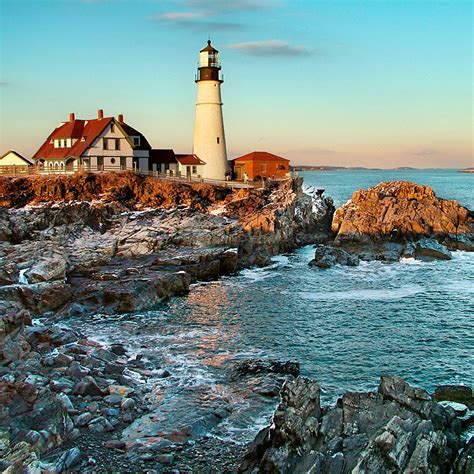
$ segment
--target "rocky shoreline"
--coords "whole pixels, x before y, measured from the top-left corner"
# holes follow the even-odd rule
[[[128,472],[180,469],[185,471],[203,459],[202,451],[206,445],[205,463],[219,466],[228,450],[229,470],[234,470],[244,449],[239,445],[229,445],[204,436],[209,427],[227,417],[229,408],[221,405],[206,407],[195,421],[159,418],[155,410],[163,401],[143,380],[171,376],[166,367],[160,367],[139,355],[129,356],[125,347],[118,345],[106,347],[66,327],[68,317],[87,318],[94,314],[118,314],[151,309],[170,296],[186,293],[192,283],[231,274],[245,267],[268,264],[272,256],[299,246],[327,238],[334,209],[331,200],[318,196],[313,199],[301,191],[302,180],[297,178],[260,190],[232,190],[201,185],[161,182],[129,173],[111,174],[89,176],[0,179],[0,296],[2,301],[0,336],[0,384],[1,468],[11,473],[24,468],[31,470],[101,472],[109,470]],[[285,377],[295,377],[296,368],[281,369],[253,362],[249,367],[242,367],[230,376],[234,384],[257,385],[262,397],[276,396]],[[39,316],[42,323],[32,323]]]
[[[251,266],[268,264],[272,256],[309,244],[317,244],[318,267],[358,263],[359,255],[334,240],[333,202],[317,192],[311,197],[302,192],[302,180],[297,178],[260,190],[232,190],[201,185],[166,183],[126,173],[105,175],[0,180],[0,401],[0,469],[6,472],[289,472],[399,472],[472,472],[472,442],[465,447],[461,432],[472,423],[473,397],[469,387],[442,387],[432,396],[394,376],[384,376],[378,391],[364,394],[346,393],[333,408],[319,406],[319,383],[300,377],[297,362],[257,359],[233,360],[225,376],[225,385],[232,388],[228,394],[213,398],[196,387],[183,387],[177,396],[169,396],[156,381],[179,384],[179,376],[152,354],[153,347],[134,352],[125,341],[118,343],[99,342],[67,324],[73,320],[86,323],[91,316],[108,317],[152,309],[171,296],[187,293],[193,282],[213,280]],[[273,424],[261,432],[249,447],[209,435],[212,428],[230,419],[237,404],[276,404],[279,394],[282,399],[273,417]],[[184,415],[177,408],[184,399],[190,408]],[[467,229],[473,223],[470,215],[466,214]],[[436,403],[443,400],[458,402],[450,405]]]

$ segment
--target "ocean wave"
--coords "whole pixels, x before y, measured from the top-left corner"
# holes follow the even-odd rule
[[[397,288],[389,289],[368,289],[354,290],[340,291],[318,292],[314,293],[310,292],[300,292],[301,297],[305,299],[319,301],[361,300],[378,300],[382,301],[387,300],[395,300],[410,297],[426,291],[422,286],[416,285],[408,285]]]

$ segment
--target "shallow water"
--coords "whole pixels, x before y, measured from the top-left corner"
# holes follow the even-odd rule
[[[250,269],[217,282],[195,285],[187,297],[174,298],[158,310],[139,314],[103,318],[99,316],[88,323],[85,333],[100,340],[125,342],[135,352],[144,351],[156,364],[169,368],[172,378],[147,381],[172,396],[179,396],[180,391],[192,387],[215,398],[231,400],[237,409],[214,433],[219,436],[240,441],[248,441],[267,421],[275,401],[246,398],[226,381],[226,372],[236,358],[259,357],[299,360],[303,375],[317,379],[323,387],[323,400],[332,402],[345,391],[374,389],[382,373],[394,373],[431,392],[440,383],[474,383],[474,253],[456,252],[452,261],[420,262],[408,258],[392,265],[379,262],[362,263],[359,267],[336,267],[325,270],[308,267],[315,250],[311,247],[306,247],[293,253],[276,257],[271,266],[261,269]],[[450,171],[396,172],[343,172],[305,173],[305,184],[326,189],[326,194],[333,196],[337,205],[348,200],[354,190],[389,179],[410,179],[425,184],[432,184],[438,195],[458,199],[462,204],[474,207],[471,187],[474,176]],[[183,397],[183,410],[190,409]]]

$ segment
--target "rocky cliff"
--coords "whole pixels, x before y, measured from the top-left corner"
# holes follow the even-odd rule
[[[450,250],[474,250],[474,214],[455,201],[438,198],[430,187],[403,181],[394,181],[379,184],[367,190],[360,190],[354,193],[351,200],[335,212],[332,224],[332,229],[335,235],[334,244],[364,259],[396,260],[402,256],[421,258],[450,258]]]
[[[328,236],[330,221],[334,209],[331,200],[319,197],[317,203],[301,191],[302,180],[298,178],[262,189],[232,190],[208,185],[167,182],[128,173],[81,176],[0,179],[0,199],[5,207],[0,212],[0,297],[14,302],[37,314],[52,310],[62,314],[101,311],[109,313],[126,312],[153,307],[157,302],[171,295],[186,292],[193,281],[216,278],[247,266],[267,264],[274,255]]]

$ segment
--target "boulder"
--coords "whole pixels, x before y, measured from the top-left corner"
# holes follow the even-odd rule
[[[51,257],[41,257],[35,262],[31,268],[26,271],[25,276],[29,284],[55,280],[64,280],[66,276],[66,272],[68,268],[68,262],[64,256],[60,255],[56,255]]]
[[[425,260],[427,261],[439,259],[440,260],[451,260],[452,258],[451,252],[443,245],[433,239],[428,239],[424,238],[416,242],[409,243],[406,247],[404,253],[404,257],[412,257],[421,260]]]
[[[329,268],[337,264],[348,266],[355,266],[359,265],[359,258],[355,255],[351,254],[340,248],[321,244],[317,246],[315,253],[315,258],[308,264],[311,266],[316,266],[320,268]]]

